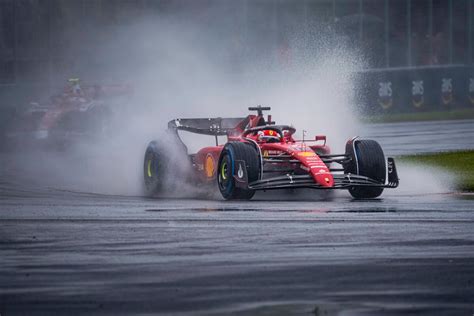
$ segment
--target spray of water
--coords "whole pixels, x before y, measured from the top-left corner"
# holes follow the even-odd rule
[[[273,118],[279,123],[294,125],[300,134],[304,128],[309,135],[326,134],[334,152],[343,152],[345,140],[360,133],[361,127],[358,121],[352,73],[363,68],[363,58],[343,45],[331,32],[320,34],[313,44],[318,46],[317,54],[308,53],[308,39],[295,33],[296,47],[306,47],[306,53],[296,56],[290,64],[282,64],[270,55],[264,62],[260,59],[245,58],[238,72],[228,66],[228,62],[219,57],[219,49],[230,49],[219,45],[222,40],[215,32],[209,32],[195,24],[166,16],[159,18],[142,20],[130,25],[109,41],[98,46],[94,58],[102,61],[104,66],[99,75],[92,70],[83,76],[84,80],[96,77],[116,78],[134,85],[134,96],[128,105],[113,117],[114,132],[112,137],[72,144],[67,152],[35,154],[33,163],[32,155],[23,153],[15,158],[15,168],[47,185],[81,191],[115,194],[142,194],[142,167],[144,151],[148,142],[162,137],[168,120],[179,117],[242,117],[247,115],[247,107],[259,104],[272,107]],[[187,185],[183,179],[177,179],[175,172],[170,172],[169,178],[180,183],[180,194],[195,193],[195,189]],[[188,142],[189,148],[200,148],[202,142],[192,138]],[[174,154],[174,147],[170,145],[168,149],[170,154]],[[420,177],[427,178],[422,171]]]
[[[441,194],[453,192],[455,191],[456,183],[456,179],[454,175],[438,168],[425,166],[417,164],[403,163],[398,163],[397,167],[400,180],[400,186],[395,190],[386,190],[383,195],[392,196],[413,196],[422,195]]]

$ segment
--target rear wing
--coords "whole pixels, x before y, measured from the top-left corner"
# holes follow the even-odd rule
[[[193,133],[214,136],[224,136],[236,131],[242,132],[245,127],[248,123],[248,117],[244,117],[242,118],[189,118],[175,119],[168,122],[168,129],[174,131],[182,130],[187,131]]]

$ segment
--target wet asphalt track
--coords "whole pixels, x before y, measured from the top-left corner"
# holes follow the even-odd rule
[[[14,181],[3,172],[0,176],[0,310],[1,316],[16,315],[166,314],[303,315],[385,315],[412,314],[437,315],[472,315],[474,311],[474,197],[447,193],[411,193],[405,190],[387,192],[382,199],[370,201],[354,201],[344,192],[327,199],[308,199],[306,195],[275,201],[267,195],[259,195],[254,202],[230,202],[206,200],[153,200],[136,197],[115,196],[73,192]]]
[[[386,124],[372,124],[367,126],[366,130],[362,136],[376,140],[380,142],[385,152],[391,155],[403,155],[417,153],[427,153],[445,151],[474,149],[474,120],[454,120],[451,121],[405,122]]]

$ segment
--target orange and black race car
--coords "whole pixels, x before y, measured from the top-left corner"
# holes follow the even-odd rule
[[[397,188],[399,181],[393,158],[386,158],[380,145],[375,141],[355,137],[347,141],[344,154],[331,154],[326,142],[326,136],[317,136],[310,140],[298,140],[294,138],[295,128],[287,125],[276,125],[269,114],[265,120],[263,113],[271,108],[258,106],[249,108],[250,112],[256,110],[258,114],[240,118],[176,119],[168,122],[168,136],[163,139],[153,141],[147,146],[144,162],[144,178],[146,193],[151,196],[161,196],[172,178],[178,176],[195,185],[202,187],[209,186],[209,190],[217,184],[219,191],[225,199],[251,199],[257,190],[308,188],[325,190],[338,189],[347,189],[354,198],[377,198],[385,188]],[[213,136],[217,139],[215,146],[204,147],[195,154],[189,154],[177,131],[182,131]],[[217,141],[219,136],[225,136],[227,141],[221,144]]]

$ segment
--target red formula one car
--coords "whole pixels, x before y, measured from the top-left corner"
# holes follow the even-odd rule
[[[167,140],[152,141],[146,150],[144,162],[144,181],[147,194],[153,196],[163,194],[171,180],[178,177],[195,186],[212,189],[216,183],[220,192],[225,199],[251,199],[256,190],[308,188],[319,189],[347,189],[354,198],[377,198],[385,188],[397,188],[399,181],[393,158],[385,158],[382,148],[376,141],[362,139],[355,137],[346,142],[345,154],[331,154],[325,136],[317,136],[311,140],[294,140],[295,127],[284,125],[275,125],[270,115],[265,119],[262,112],[271,108],[259,106],[248,108],[258,114],[240,118],[176,119],[169,122]],[[196,154],[188,154],[187,149],[177,132],[183,131],[214,136],[216,140],[216,145],[200,149]],[[218,136],[227,136],[226,144],[218,144]]]
[[[129,85],[118,84],[112,85],[79,85],[79,79],[70,79],[68,84],[62,92],[51,97],[48,103],[42,104],[34,102],[23,111],[16,115],[7,131],[6,138],[11,147],[37,145],[41,147],[45,145],[61,148],[65,145],[80,139],[89,139],[99,136],[105,136],[109,132],[111,119],[118,108],[123,108],[133,91]]]

